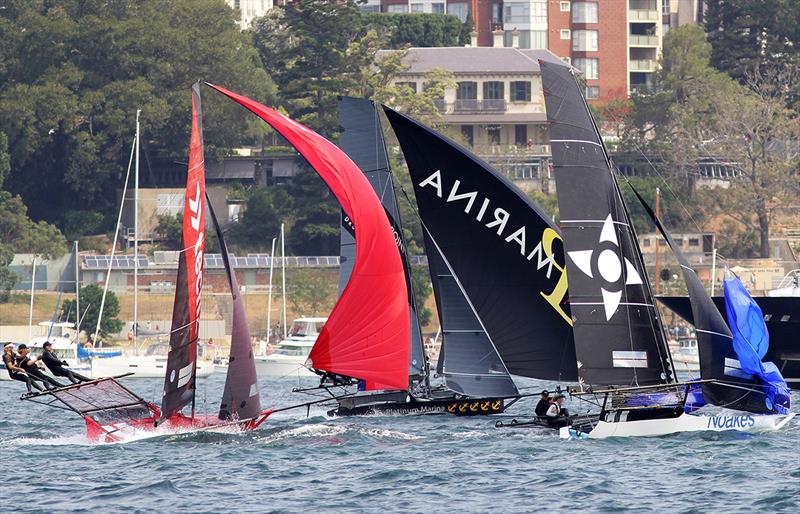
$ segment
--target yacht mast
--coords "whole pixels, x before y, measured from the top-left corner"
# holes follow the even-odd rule
[[[81,312],[80,307],[80,285],[79,264],[78,243],[77,239],[74,243],[75,261],[76,306],[76,323],[75,327],[76,331],[76,341],[79,341],[80,337]]]
[[[285,254],[285,238],[284,225],[282,222],[281,227],[281,254],[282,276],[282,319],[283,339],[287,338],[287,327],[286,304],[286,280],[285,269],[286,265]]]
[[[270,336],[271,330],[271,312],[273,285],[273,270],[274,266],[275,250],[276,238],[272,238],[272,247],[270,255],[269,287],[268,292],[267,324],[267,342],[269,343]]]
[[[138,241],[139,237],[138,230],[139,189],[139,163],[140,141],[140,123],[139,119],[141,110],[137,108],[136,117],[136,144],[134,182],[135,186],[134,197],[134,307],[133,330],[133,336],[134,354],[138,356],[138,343],[137,339],[138,335],[138,268],[139,264],[138,257]]]

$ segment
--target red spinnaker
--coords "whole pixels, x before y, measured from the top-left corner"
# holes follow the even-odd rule
[[[353,273],[321,332],[309,357],[313,368],[364,380],[367,390],[407,389],[410,346],[409,312],[404,271],[391,227],[382,205],[365,176],[347,155],[329,141],[306,127],[261,104],[220,87],[209,84],[213,88],[245,107],[269,124],[293,145],[324,180],[355,225],[356,255]]]

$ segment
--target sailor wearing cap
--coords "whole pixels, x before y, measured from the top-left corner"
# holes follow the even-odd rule
[[[21,344],[17,349],[16,365],[24,370],[31,379],[41,381],[46,389],[50,389],[64,386],[65,385],[44,374],[38,366],[37,359],[29,357],[30,350],[25,344]]]
[[[14,345],[11,343],[6,343],[3,348],[3,362],[5,365],[11,379],[27,383],[26,384],[28,393],[31,393],[34,386],[37,390],[42,391],[43,387],[33,380],[31,378],[23,368],[17,365],[14,349]]]

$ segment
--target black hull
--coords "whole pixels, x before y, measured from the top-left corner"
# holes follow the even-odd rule
[[[340,400],[337,408],[329,411],[328,416],[353,416],[379,414],[450,414],[458,416],[479,416],[503,413],[505,409],[517,401],[519,397],[509,398],[458,398],[454,397],[442,398],[415,398],[404,392],[402,394],[382,395],[366,395],[347,398]]]

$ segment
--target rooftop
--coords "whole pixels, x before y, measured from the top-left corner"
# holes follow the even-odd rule
[[[535,74],[539,73],[538,60],[566,64],[560,58],[548,50],[531,50],[506,47],[431,47],[429,48],[410,48],[403,62],[411,67],[404,73],[413,74],[422,74],[437,68],[443,68],[455,73],[469,74],[482,73],[506,73]],[[377,53],[379,57],[395,50],[382,50]]]

